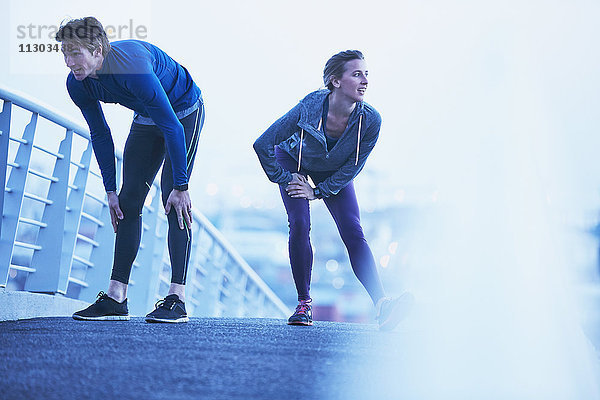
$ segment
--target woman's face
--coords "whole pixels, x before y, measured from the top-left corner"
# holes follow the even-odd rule
[[[336,91],[350,98],[354,101],[362,101],[364,97],[368,84],[368,78],[367,80],[368,72],[366,62],[361,59],[355,59],[350,61],[346,62],[343,75],[339,78],[332,79],[332,82]]]

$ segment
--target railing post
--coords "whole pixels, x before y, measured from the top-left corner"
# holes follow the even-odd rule
[[[267,306],[266,296],[264,292],[260,291],[257,295],[256,303],[256,307],[259,311],[259,313],[258,317],[262,317],[266,315],[265,309]]]
[[[186,281],[186,299],[192,299],[196,298],[198,289],[195,284],[196,278],[196,272],[198,261],[199,246],[198,244],[200,240],[202,227],[197,223],[192,224],[192,242]],[[194,302],[188,302],[186,305],[189,314],[193,315],[195,308]]]
[[[69,282],[69,278],[73,261],[73,257],[79,231],[81,220],[81,216],[87,183],[89,175],[89,168],[91,159],[92,149],[91,141],[82,155],[80,161],[67,202],[67,213],[65,219],[63,246],[61,258],[61,271],[64,272],[60,276],[58,288],[58,292],[66,294]]]
[[[32,265],[37,271],[29,276],[25,285],[25,291],[55,293],[60,287],[59,282],[68,280],[69,265],[61,265],[61,260],[63,241],[65,230],[65,219],[70,167],[71,163],[71,153],[73,137],[73,130],[66,129],[65,137],[60,144],[58,153],[62,157],[57,157],[52,176],[58,180],[51,182],[48,192],[48,199],[52,200],[52,204],[45,204],[42,220],[47,226],[40,229],[37,242],[41,249],[35,252],[32,259]]]
[[[8,180],[3,209],[3,228],[1,232],[0,243],[0,269],[2,273],[0,277],[0,281],[5,286],[8,279],[8,272],[10,268],[18,224],[28,172],[37,122],[38,114],[32,113],[31,119],[25,129],[15,157],[15,163],[11,170]]]
[[[94,266],[87,268],[85,280],[88,286],[81,289],[79,299],[85,301],[90,302],[94,301],[99,291],[107,291],[114,251],[114,243],[115,237],[110,218],[109,209],[108,205],[105,201],[97,219],[102,223],[98,226],[94,240],[100,244],[92,249],[89,260]]]
[[[208,292],[212,295],[209,303],[215,316],[223,316],[224,312],[224,306],[221,300],[224,292],[225,284],[227,279],[225,273],[225,266],[227,255],[223,253],[220,243],[213,239],[212,251],[218,252],[218,256],[210,255],[211,269],[212,270],[209,274],[211,282],[211,286]]]
[[[151,310],[155,302],[160,286],[160,274],[163,267],[163,260],[167,246],[168,226],[166,217],[161,213],[157,213],[156,216],[157,223],[156,238],[156,242],[151,263],[152,268],[150,273],[152,280],[147,299],[146,309]],[[157,187],[159,202],[160,205],[162,202],[160,194],[160,188]]]
[[[231,255],[227,253],[226,256],[226,262],[224,268],[224,277],[226,277],[227,285],[224,284],[222,290],[225,295],[225,299],[221,302],[224,306],[224,315],[232,317],[237,317],[241,316],[239,311],[240,309],[240,296],[244,294],[239,289],[240,278],[239,273],[241,272],[237,264]],[[223,283],[225,283],[224,279]]]
[[[4,201],[7,169],[10,128],[12,102],[4,100],[2,111],[0,114],[0,236],[1,238],[4,206]],[[1,287],[4,283],[1,277],[6,275],[2,273],[5,266],[0,264],[0,285]],[[8,266],[7,271],[8,273]]]
[[[2,237],[2,227],[5,213],[4,210],[4,203],[6,183],[6,176],[8,165],[8,153],[10,132],[11,114],[12,102],[4,100],[2,111],[0,114],[0,191],[0,241]],[[0,287],[5,286],[8,278],[9,264],[2,261],[0,257]],[[0,243],[0,249],[3,249],[3,245]]]
[[[87,267],[84,280],[87,285],[82,287],[78,298],[84,301],[93,302],[99,292],[107,290],[113,263],[115,236],[111,223],[109,207],[105,196],[99,214],[92,216],[96,222],[97,228],[93,240],[98,244],[93,246],[89,258],[91,265]],[[117,188],[119,188],[122,174],[122,158],[116,157],[116,178]],[[89,161],[87,164],[89,177],[91,167]],[[85,192],[84,194],[84,204],[85,202]]]
[[[236,284],[238,290],[236,294],[237,298],[237,317],[243,317],[246,313],[246,309],[245,305],[247,297],[246,288],[248,280],[248,275],[241,273],[239,277],[239,281]]]
[[[117,157],[116,160],[116,185],[117,189],[121,187],[122,176],[122,172],[123,162],[122,157]]]
[[[144,315],[149,312],[154,300],[154,296],[156,292],[156,286],[158,282],[157,277],[160,272],[159,268],[162,264],[162,252],[161,250],[160,265],[155,262],[155,248],[158,247],[164,248],[164,243],[156,233],[159,219],[159,212],[161,193],[157,186],[154,186],[155,192],[153,196],[149,207],[144,207],[143,220],[143,230],[140,247],[137,254],[131,276],[134,284],[129,285],[128,294],[130,311],[134,315]]]

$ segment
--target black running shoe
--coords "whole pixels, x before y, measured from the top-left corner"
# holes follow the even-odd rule
[[[390,298],[388,297],[380,299],[376,307],[378,312],[376,319],[378,320],[379,330],[384,331],[389,331],[395,328],[409,313],[414,303],[414,298],[411,293],[405,292],[401,296],[394,298]]]
[[[101,291],[98,295],[96,302],[84,309],[74,313],[72,317],[77,320],[129,320],[130,318],[128,314],[127,299],[120,303],[109,297],[108,295]]]
[[[186,311],[184,302],[180,300],[176,294],[171,294],[164,299],[158,301],[155,306],[157,308],[145,317],[146,322],[178,323],[187,322],[189,321]]]
[[[289,317],[288,321],[288,325],[300,325],[309,326],[313,325],[312,314],[312,299],[307,301],[300,301],[299,305],[297,306],[295,311],[293,315]]]

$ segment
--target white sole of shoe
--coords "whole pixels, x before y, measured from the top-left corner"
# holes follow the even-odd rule
[[[125,321],[130,320],[130,316],[113,316],[91,317],[85,317],[77,315],[72,315],[73,319],[77,320],[92,321]]]
[[[189,322],[189,318],[188,317],[185,317],[174,320],[170,319],[146,318],[145,320],[146,322],[153,323],[182,323]]]

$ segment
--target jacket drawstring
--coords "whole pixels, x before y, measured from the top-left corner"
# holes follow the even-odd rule
[[[361,133],[362,121],[363,114],[360,114],[359,119],[358,131],[357,144],[356,154],[355,167],[358,163],[359,155],[359,149]]]
[[[302,150],[304,131],[302,127],[301,130],[301,136],[300,141],[298,163],[297,172],[299,173],[301,168],[301,164]],[[317,131],[320,131],[322,124],[322,118],[321,118],[318,126]]]
[[[304,130],[301,127],[301,135],[299,149],[299,154],[297,171],[298,173],[300,172],[301,164],[302,151],[303,143]]]

